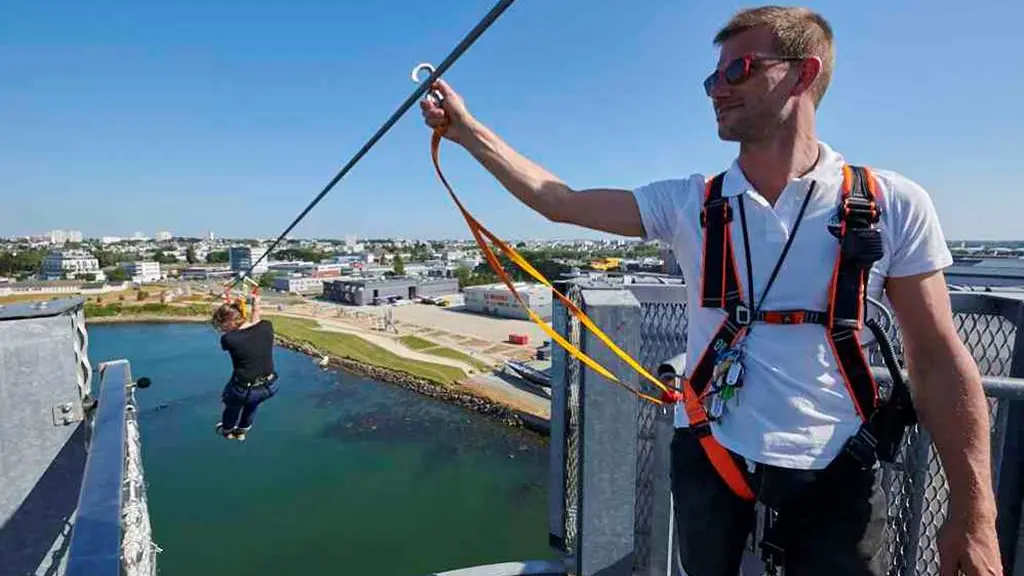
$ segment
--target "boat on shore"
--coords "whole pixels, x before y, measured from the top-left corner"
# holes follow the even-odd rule
[[[551,388],[551,382],[550,375],[545,371],[539,370],[519,361],[511,360],[506,360],[504,365],[518,376],[534,384],[547,388]]]

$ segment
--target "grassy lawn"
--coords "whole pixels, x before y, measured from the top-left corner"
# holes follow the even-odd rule
[[[424,353],[447,358],[463,362],[472,366],[479,371],[487,372],[491,369],[489,365],[476,359],[469,355],[464,353],[435,343],[420,337],[414,335],[400,336],[400,342],[407,347]]]
[[[103,293],[84,294],[77,292],[57,293],[21,294],[0,296],[0,304],[10,304],[26,302],[47,301],[55,299],[60,299],[76,297],[82,297],[88,302],[103,304],[118,302],[130,304],[138,301],[138,289],[134,287]],[[160,284],[151,284],[145,286],[142,290],[146,295],[145,301],[159,301],[160,293],[171,288]],[[179,297],[174,301],[189,301],[193,302],[206,301],[213,302],[214,298],[204,293],[195,293],[186,297]]]
[[[414,350],[423,350],[437,346],[437,344],[435,343],[415,335],[400,336],[400,342],[407,347]]]
[[[316,321],[266,314],[264,315],[272,321],[276,332],[290,339],[305,342],[328,354],[369,364],[399,370],[434,382],[449,385],[467,376],[464,371],[455,367],[406,359],[354,335],[319,330]]]
[[[211,316],[213,309],[209,304],[193,304],[185,305],[163,304],[158,302],[125,304],[120,302],[115,302],[107,304],[98,304],[91,302],[87,302],[84,307],[86,319],[91,318],[122,316],[136,316],[140,315],[151,316]]]

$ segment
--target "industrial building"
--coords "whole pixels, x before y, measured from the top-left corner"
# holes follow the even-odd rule
[[[426,279],[406,277],[391,277],[393,278],[334,280],[325,282],[323,294],[328,300],[357,305],[371,305],[385,303],[392,298],[410,299],[421,297],[435,297],[458,293],[458,279]]]
[[[465,310],[472,312],[507,318],[524,319],[530,319],[527,311],[523,308],[510,290],[503,284],[468,286],[463,290],[465,298]],[[550,319],[552,314],[552,291],[541,284],[515,283],[515,287],[517,291],[530,308],[542,318],[546,320]]]
[[[317,278],[337,278],[343,275],[346,266],[341,264],[335,263],[290,262],[285,261],[281,262],[277,262],[268,265],[270,272],[281,272],[291,274],[295,274]]]
[[[283,292],[290,293],[294,293],[306,296],[320,296],[324,290],[324,281],[322,278],[304,277],[278,277],[273,280],[273,289]]]
[[[180,278],[184,280],[200,280],[225,279],[232,276],[232,271],[226,267],[194,266],[187,268],[180,273]]]

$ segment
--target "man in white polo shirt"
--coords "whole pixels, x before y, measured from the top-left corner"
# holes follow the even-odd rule
[[[988,412],[976,365],[956,333],[942,270],[952,262],[932,201],[920,186],[892,170],[859,170],[815,136],[815,112],[830,82],[834,58],[832,30],[822,17],[804,8],[763,7],[740,12],[714,37],[721,50],[718,67],[703,84],[716,112],[719,138],[740,143],[739,157],[721,174],[655,182],[631,191],[608,189],[574,190],[548,171],[520,155],[468,112],[462,98],[441,80],[436,87],[445,98],[441,106],[426,98],[421,105],[426,122],[466,149],[516,197],[548,219],[622,235],[658,239],[672,247],[688,283],[687,382],[703,386],[713,372],[717,385],[704,401],[677,405],[672,477],[682,563],[689,576],[736,575],[742,548],[753,523],[753,497],[780,506],[787,528],[780,541],[787,575],[884,575],[886,505],[877,465],[847,466],[839,454],[875,408],[877,386],[859,363],[860,334],[840,321],[862,314],[858,271],[850,262],[877,250],[865,286],[868,295],[889,299],[902,331],[918,418],[933,437],[950,482],[950,509],[939,540],[943,574],[1000,574],[1002,570],[995,530],[995,506],[990,475]],[[873,237],[858,235],[861,223],[878,230]],[[702,368],[703,355],[712,347],[718,354]],[[722,453],[738,471],[723,473]],[[731,367],[737,380],[725,380]],[[719,341],[727,325],[734,330]]]

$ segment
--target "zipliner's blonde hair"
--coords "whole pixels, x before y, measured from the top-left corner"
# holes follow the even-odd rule
[[[225,331],[235,329],[244,324],[244,316],[240,307],[236,302],[229,302],[221,305],[214,313],[212,317],[212,322],[215,327]]]

